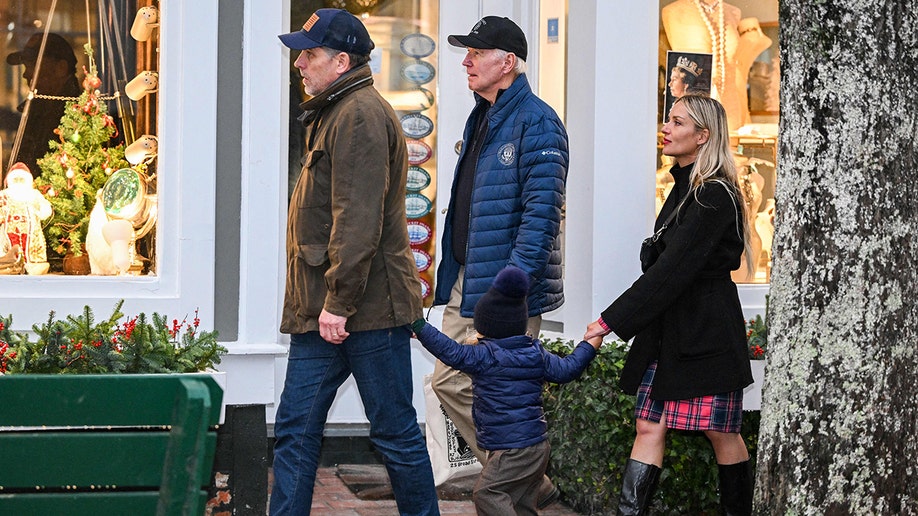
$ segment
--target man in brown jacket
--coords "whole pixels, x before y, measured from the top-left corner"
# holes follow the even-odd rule
[[[272,515],[309,514],[325,419],[340,385],[353,373],[370,425],[370,438],[384,458],[400,514],[422,515],[439,514],[430,461],[413,406],[409,324],[422,315],[421,285],[408,241],[405,201],[407,151],[398,120],[390,105],[375,90],[368,60],[374,45],[361,21],[340,9],[318,9],[299,31],[279,36],[284,45],[300,52],[295,64],[311,99],[301,104],[306,135],[306,153],[303,168],[290,200],[287,237],[287,279],[281,331],[291,335],[286,378],[275,421],[274,483],[270,506]]]

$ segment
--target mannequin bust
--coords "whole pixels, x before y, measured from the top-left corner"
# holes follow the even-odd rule
[[[712,53],[714,65],[711,96],[718,99],[723,105],[727,113],[729,129],[734,132],[743,125],[749,114],[744,113],[740,92],[737,88],[737,77],[736,56],[740,38],[737,28],[741,19],[741,10],[737,7],[726,3],[721,0],[677,0],[661,9],[662,24],[672,50],[683,52]]]
[[[675,161],[671,156],[661,155],[661,167],[656,172],[655,214],[659,214],[665,200],[670,193],[674,185],[674,180],[669,171]]]
[[[745,202],[745,210],[749,233],[749,240],[753,257],[751,274],[745,266],[745,255],[741,267],[731,273],[734,282],[753,282],[758,268],[763,246],[762,239],[758,232],[755,224],[758,212],[762,204],[763,198],[762,191],[765,185],[765,179],[754,167],[748,165],[748,158],[736,156],[739,186]]]
[[[744,117],[743,125],[750,123],[747,89],[750,70],[754,61],[763,51],[771,46],[772,40],[764,34],[757,18],[743,18],[738,25],[739,41],[736,53],[736,75],[737,89],[740,94],[741,107]]]
[[[766,261],[771,261],[771,254],[774,231],[774,224],[773,226],[775,207],[775,199],[768,199],[763,210],[755,216],[755,228],[761,239],[762,243],[762,249],[765,254]]]

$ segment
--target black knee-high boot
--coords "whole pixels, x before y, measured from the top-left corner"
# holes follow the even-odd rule
[[[629,458],[624,472],[623,485],[617,515],[622,516],[634,516],[646,514],[657,485],[661,471],[657,466],[643,463]]]
[[[746,461],[729,465],[718,465],[721,506],[726,516],[748,516],[752,514],[752,503],[754,484],[754,477],[750,459]]]

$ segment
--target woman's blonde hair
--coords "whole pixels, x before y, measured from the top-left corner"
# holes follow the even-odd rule
[[[745,201],[741,193],[737,171],[730,147],[728,126],[726,113],[722,104],[715,99],[702,95],[688,94],[675,100],[674,105],[682,104],[697,130],[708,130],[708,139],[698,149],[694,166],[689,179],[691,187],[697,193],[697,189],[710,182],[719,182],[729,191],[737,209],[739,235],[743,240],[746,260],[747,272],[752,274],[754,261],[758,257],[753,257],[750,239],[750,231]]]

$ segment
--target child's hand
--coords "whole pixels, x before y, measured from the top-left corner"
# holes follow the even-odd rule
[[[594,347],[594,349],[599,350],[602,344],[603,340],[603,336],[594,336],[587,338],[586,337],[583,339]]]
[[[595,336],[604,336],[610,333],[610,331],[603,327],[598,320],[589,324],[587,328],[584,337],[584,341]]]

